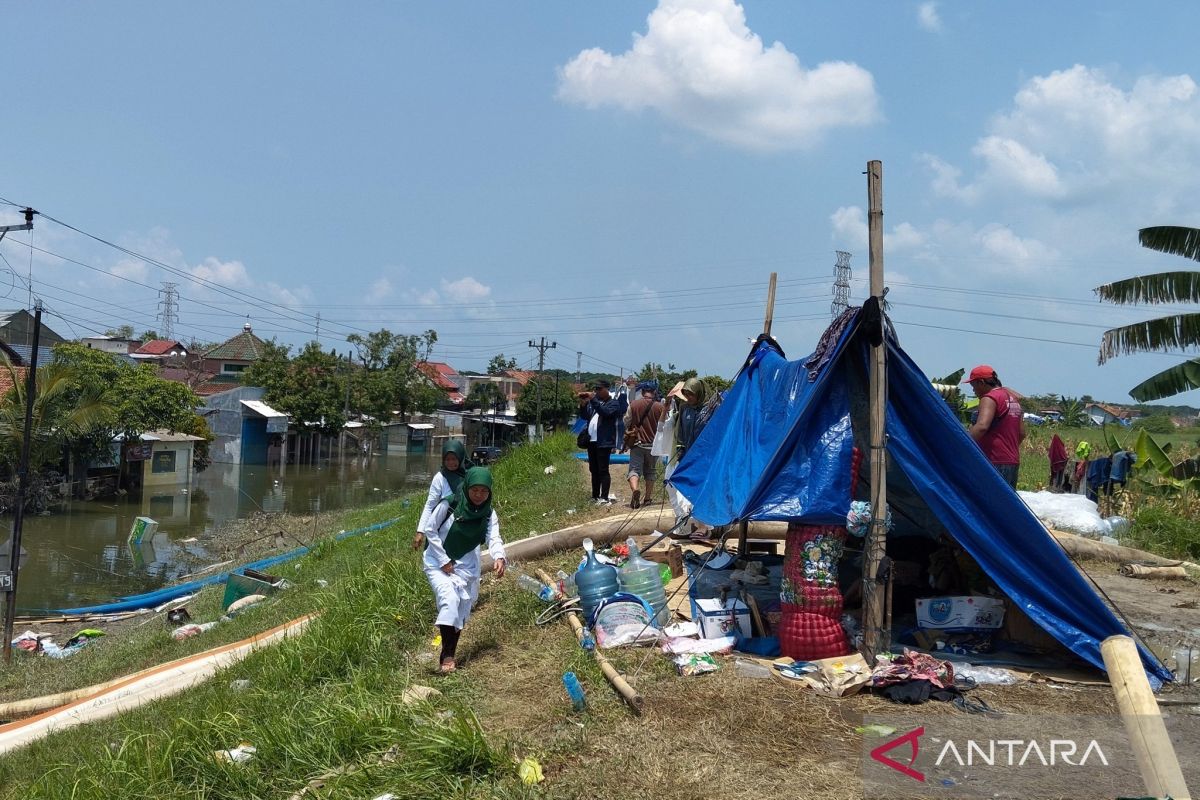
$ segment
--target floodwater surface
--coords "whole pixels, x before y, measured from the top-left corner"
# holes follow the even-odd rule
[[[47,609],[68,608],[109,602],[118,597],[160,588],[216,560],[197,539],[231,520],[248,517],[257,512],[308,514],[370,505],[425,489],[438,465],[436,455],[381,455],[371,459],[310,465],[288,465],[282,474],[279,468],[216,464],[195,476],[190,486],[150,487],[142,495],[72,502],[46,516],[26,516],[22,543],[28,555],[19,573],[17,612],[38,614]],[[150,517],[160,524],[157,533],[137,548],[127,546],[131,527],[138,516]],[[7,539],[13,522],[6,516],[0,523],[0,542]]]

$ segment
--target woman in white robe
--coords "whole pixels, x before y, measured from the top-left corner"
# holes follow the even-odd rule
[[[453,672],[456,668],[455,655],[460,634],[478,597],[481,573],[480,551],[485,544],[493,560],[493,569],[499,578],[506,572],[506,559],[497,516],[492,508],[491,473],[485,467],[474,467],[469,470],[458,491],[451,497],[441,502],[429,516],[423,528],[426,544],[423,559],[425,572],[434,594],[437,607],[436,624],[441,635],[442,647],[439,662],[441,673]]]
[[[433,477],[428,491],[427,500],[422,510],[412,544],[414,550],[421,549],[424,543],[424,528],[431,514],[440,502],[452,496],[466,475],[467,469],[473,466],[466,456],[465,446],[461,440],[449,439],[442,448],[442,467]]]

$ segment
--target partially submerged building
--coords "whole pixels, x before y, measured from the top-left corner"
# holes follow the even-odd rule
[[[199,412],[206,420],[215,437],[210,449],[211,460],[215,463],[266,465],[286,460],[288,415],[276,410],[263,401],[265,391],[262,387],[238,386],[229,390],[207,396]]]

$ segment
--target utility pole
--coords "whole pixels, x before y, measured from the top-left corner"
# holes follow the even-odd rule
[[[36,376],[42,309],[40,298],[35,305],[34,324],[31,354],[25,384],[25,404],[24,425],[18,470],[19,480],[14,512],[7,573],[0,573],[0,587],[7,588],[7,597],[4,622],[3,654],[6,665],[11,663],[11,645],[16,607],[16,595],[19,573],[24,511],[29,482],[29,464],[33,407],[36,390]]]
[[[763,333],[770,336],[772,330],[775,301],[777,281],[777,273],[773,272],[770,275],[767,302],[764,323]]]
[[[162,288],[159,292],[161,298],[158,303],[157,320],[159,324],[159,332],[162,339],[173,340],[176,326],[178,322],[177,302],[178,294],[178,284],[170,282],[162,282]]]
[[[831,315],[834,320],[849,307],[850,285],[852,270],[850,265],[851,253],[843,251],[836,251],[836,262],[834,268],[835,282],[833,288],[834,299],[831,305]]]
[[[529,347],[534,348],[538,350],[538,374],[537,397],[536,435],[539,441],[542,439],[542,426],[541,422],[542,410],[542,373],[544,369],[545,352],[549,349],[554,349],[558,346],[556,342],[547,343],[544,336],[540,338],[540,343],[529,339]]]
[[[318,344],[320,343],[320,334],[321,316],[319,310],[315,316],[315,339]]]
[[[26,207],[22,212],[25,222],[21,224],[0,226],[0,241],[2,241],[7,232],[14,231],[33,231],[33,226],[32,221],[34,214],[39,213],[30,207]],[[29,296],[28,305],[33,307],[32,284],[32,258],[30,264],[30,271],[27,282]]]
[[[582,351],[577,351],[576,384],[582,383],[581,376]]]
[[[872,517],[865,549],[864,573],[863,648],[866,662],[873,665],[875,654],[890,647],[890,631],[884,628],[884,611],[887,600],[881,578],[881,566],[885,558],[887,529],[885,400],[886,394],[886,340],[872,347],[869,380],[870,436],[870,492]],[[867,163],[868,189],[869,266],[870,295],[882,306],[884,293],[883,256],[882,161],[874,160]]]
[[[353,368],[351,351],[348,347],[346,357],[347,368],[346,366],[345,394],[343,414],[346,421],[349,421],[350,405],[350,376]],[[346,429],[344,424],[340,436],[341,444],[340,449],[343,460],[345,455]]]

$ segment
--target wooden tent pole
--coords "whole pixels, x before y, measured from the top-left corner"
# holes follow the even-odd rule
[[[887,649],[890,644],[890,631],[885,630],[885,589],[878,579],[879,568],[886,551],[886,451],[885,414],[886,382],[885,343],[872,347],[869,384],[870,422],[870,493],[872,509],[872,521],[869,529],[864,567],[863,654],[869,664],[873,665],[875,655]],[[874,160],[867,163],[868,191],[869,278],[871,295],[882,305],[884,293],[883,258],[882,161]]]
[[[1153,693],[1146,676],[1136,644],[1129,636],[1116,635],[1107,638],[1100,644],[1101,653],[1130,742],[1147,794],[1156,797],[1187,798],[1191,796],[1185,783],[1179,762]]]
[[[775,301],[777,278],[777,273],[773,272],[770,275],[767,301],[763,332],[767,335],[771,334]]]

